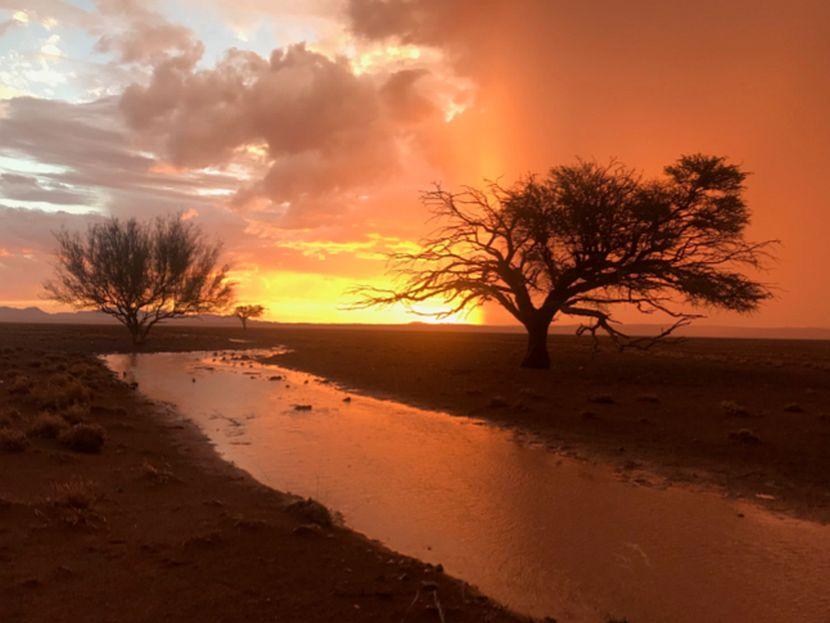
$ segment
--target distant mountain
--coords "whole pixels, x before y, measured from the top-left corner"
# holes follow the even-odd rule
[[[694,324],[679,331],[674,335],[686,337],[711,338],[783,339],[830,340],[830,328],[783,328],[742,327]],[[418,321],[403,325],[288,323],[251,320],[249,327],[301,327],[325,329],[354,328],[369,330],[391,329],[409,331],[446,331],[520,333],[525,332],[521,326],[511,325],[432,324]],[[0,322],[12,323],[95,324],[114,324],[118,322],[110,316],[99,312],[88,311],[49,313],[35,307],[17,308],[0,306]],[[200,316],[167,321],[167,324],[190,326],[239,326],[239,321],[234,317],[215,314],[208,314]],[[630,335],[651,335],[660,331],[660,324],[628,324],[624,327]],[[551,328],[551,333],[557,335],[574,334],[577,324],[554,324]]]
[[[65,324],[113,324],[118,323],[115,319],[104,313],[92,311],[64,312],[52,313],[46,312],[37,307],[16,308],[0,306],[0,322],[13,323],[42,323]],[[168,321],[173,324],[198,324],[216,326],[235,325],[240,322],[234,317],[230,317],[213,314],[207,314],[202,316],[184,319],[179,319]]]

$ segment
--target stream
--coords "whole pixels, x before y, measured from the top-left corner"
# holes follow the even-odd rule
[[[221,456],[272,488],[312,497],[341,514],[347,525],[397,551],[444,567],[448,573],[474,584],[489,596],[519,612],[566,622],[604,622],[610,617],[627,618],[630,623],[830,622],[830,526],[776,515],[751,504],[677,486],[662,488],[625,481],[612,468],[562,456],[531,440],[479,420],[429,411],[345,391],[320,377],[251,361],[229,351],[217,353],[166,353],[104,356],[106,362],[118,375],[138,383],[139,391],[153,400],[171,404],[205,433]]]

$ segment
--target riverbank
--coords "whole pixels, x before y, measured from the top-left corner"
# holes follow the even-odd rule
[[[0,516],[0,620],[9,622],[102,621],[441,621],[518,621],[515,617],[435,567],[398,555],[341,526],[330,525],[323,510],[267,488],[218,458],[201,434],[185,421],[144,401],[137,392],[110,374],[90,353],[112,349],[117,336],[94,328],[4,327],[0,327]],[[166,336],[167,343],[192,348],[196,342],[186,336]],[[204,334],[195,340],[204,347],[215,338]]]
[[[624,477],[650,480],[657,473],[659,484],[714,486],[733,497],[743,497],[773,509],[830,522],[830,377],[830,341],[692,339],[644,353],[617,353],[607,347],[592,359],[590,340],[561,336],[551,338],[552,370],[534,372],[517,367],[525,345],[522,335],[356,329],[242,329],[198,327],[158,327],[147,346],[151,350],[208,350],[285,345],[295,350],[278,358],[278,364],[325,376],[353,390],[400,400],[418,406],[482,418],[539,435],[552,449],[617,465]],[[0,325],[0,343],[92,353],[130,350],[125,333],[120,327],[72,327],[52,325]]]
[[[432,409],[481,418],[534,435],[558,452],[615,465],[622,477],[641,483],[714,488],[731,497],[747,499],[768,508],[823,522],[830,520],[830,342],[807,341],[696,339],[665,345],[648,352],[615,352],[608,343],[593,357],[589,338],[557,336],[550,338],[552,369],[546,372],[518,368],[525,345],[521,335],[358,331],[283,332],[279,341],[294,350],[274,359],[278,364],[316,373],[355,390]]]

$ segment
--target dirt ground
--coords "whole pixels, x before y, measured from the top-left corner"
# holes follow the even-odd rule
[[[90,354],[129,350],[126,336],[120,327],[0,325],[0,408],[6,429],[28,433],[22,452],[0,452],[0,621],[278,620],[283,621],[441,621],[433,593],[448,621],[516,620],[433,568],[393,554],[346,529],[309,527],[309,518],[286,512],[288,500],[221,462],[195,430],[165,418],[125,385],[111,378]],[[592,357],[590,340],[552,337],[552,370],[534,372],[517,367],[525,344],[522,335],[438,331],[331,329],[242,329],[197,327],[160,327],[151,337],[148,350],[209,350],[284,345],[294,350],[276,358],[275,363],[327,376],[352,390],[488,420],[537,435],[555,450],[617,465],[622,476],[722,488],[727,495],[745,497],[775,509],[822,521],[830,518],[830,342],[695,339],[647,353],[603,351]],[[104,427],[107,438],[100,453],[72,452],[69,439],[44,439],[43,409]],[[67,375],[91,389],[88,412],[49,406],[54,375]]]
[[[161,412],[112,375],[88,353],[109,348],[108,330],[0,327],[0,622],[55,622],[262,621],[437,621],[520,621],[437,568],[400,556],[345,528],[329,524],[325,510],[268,489],[219,459],[195,429]]]

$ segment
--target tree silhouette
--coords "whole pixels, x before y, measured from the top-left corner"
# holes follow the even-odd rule
[[[178,214],[141,223],[133,219],[123,221],[114,218],[91,226],[85,234],[62,231],[55,235],[58,245],[55,279],[44,284],[47,296],[80,309],[94,309],[113,316],[128,328],[134,345],[143,344],[152,326],[166,319],[189,316],[223,309],[232,301],[232,287],[227,278],[228,266],[218,265],[222,244],[208,242],[195,224],[183,222]]]
[[[237,306],[234,310],[234,314],[241,322],[243,330],[247,329],[247,321],[252,318],[259,318],[264,314],[265,308],[261,305],[244,305],[242,306]]]
[[[547,340],[549,326],[558,313],[585,318],[577,333],[605,331],[620,348],[635,346],[646,347],[700,315],[684,311],[692,307],[713,307],[749,313],[772,294],[766,286],[744,275],[740,268],[761,268],[772,241],[753,243],[743,239],[750,214],[743,197],[746,172],[724,158],[697,154],[683,157],[665,169],[662,179],[647,180],[616,162],[605,167],[589,161],[553,168],[543,180],[531,175],[508,188],[493,182],[484,189],[468,187],[454,194],[437,187],[421,196],[440,224],[420,245],[418,252],[394,253],[388,257],[397,285],[391,289],[357,288],[357,307],[402,303],[412,305],[431,299],[444,300],[447,309],[431,315],[445,317],[488,301],[496,301],[528,329],[528,349],[522,365],[531,368],[550,368]],[[615,326],[611,309],[625,303],[647,313],[660,312],[672,317],[672,325],[655,337],[632,339]]]

